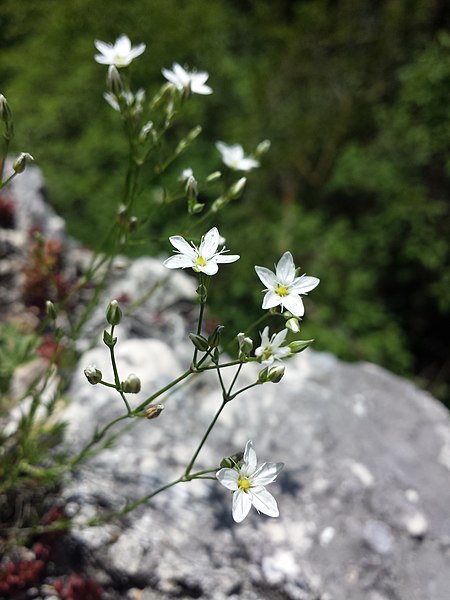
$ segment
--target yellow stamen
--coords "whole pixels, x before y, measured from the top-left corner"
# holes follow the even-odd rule
[[[288,296],[289,292],[289,290],[286,286],[278,283],[275,289],[275,293],[281,297],[285,297]]]
[[[246,492],[252,487],[250,481],[245,477],[239,477],[238,484],[238,488]]]
[[[196,262],[196,265],[200,267],[205,267],[207,265],[207,261],[201,256],[199,255]]]

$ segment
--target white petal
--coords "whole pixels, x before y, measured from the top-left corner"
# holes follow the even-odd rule
[[[191,87],[192,92],[203,95],[208,95],[213,93],[213,92],[212,88],[206,85],[202,84],[201,85],[197,82],[192,82]]]
[[[218,271],[218,265],[213,261],[208,261],[206,265],[204,266],[197,266],[196,268],[200,271],[210,276],[215,275]]]
[[[235,469],[227,468],[222,468],[216,473],[216,477],[223,486],[230,490],[235,491],[238,489],[238,483],[239,473]]]
[[[213,226],[204,236],[201,242],[199,249],[199,254],[206,259],[211,258],[216,252],[219,244],[219,240],[220,236],[217,228]]]
[[[163,68],[161,70],[164,77],[171,83],[172,83],[177,86],[179,85],[179,81],[175,74],[170,70]]]
[[[274,337],[272,341],[272,345],[276,347],[278,347],[282,344],[285,339],[287,335],[288,331],[287,329],[283,329],[283,330],[277,333]]]
[[[249,440],[246,444],[244,452],[244,462],[246,467],[246,473],[250,474],[256,471],[257,463],[257,458],[255,450],[254,450],[252,441]]]
[[[320,279],[310,276],[303,275],[300,277],[295,279],[291,288],[295,293],[300,294],[305,294],[310,291],[314,289],[320,283]]]
[[[271,517],[278,517],[279,513],[277,503],[275,499],[270,492],[269,492],[262,487],[260,488],[253,488],[250,490],[251,498],[251,502],[258,511]]]
[[[240,255],[219,254],[217,254],[214,260],[218,263],[231,263],[236,261],[240,259]]]
[[[276,275],[279,280],[284,283],[292,283],[295,277],[295,266],[292,255],[288,250],[283,255],[276,266]]]
[[[261,340],[261,345],[264,346],[269,344],[269,328],[270,327],[266,326],[263,331],[264,332],[260,332]]]
[[[146,48],[146,43],[142,43],[137,46],[131,49],[129,55],[132,61],[135,58],[139,56],[144,52]]]
[[[115,52],[121,55],[126,55],[130,52],[131,48],[131,42],[127,35],[122,34],[116,41],[114,47]]]
[[[244,171],[248,171],[254,168],[259,167],[259,163],[257,160],[249,158],[242,158],[239,162],[237,166],[238,169]]]
[[[284,466],[284,463],[265,463],[260,466],[257,470],[252,477],[252,483],[256,486],[264,486],[269,484],[273,482],[276,478]]]
[[[178,79],[179,82],[185,87],[189,85],[190,81],[190,77],[188,72],[182,67],[178,63],[174,63],[172,68],[175,75]]]
[[[266,294],[263,300],[262,308],[265,309],[269,309],[279,305],[282,303],[282,298],[275,293],[275,292],[271,290],[266,293]]]
[[[272,271],[265,267],[255,266],[255,270],[259,278],[266,287],[270,289],[275,287],[278,283],[277,279],[275,275]]]
[[[295,316],[300,317],[304,315],[304,306],[301,297],[297,295],[293,294],[289,294],[289,295],[281,299],[284,307]]]
[[[170,242],[178,251],[194,260],[196,259],[198,255],[194,248],[181,236],[171,236],[169,239]]]
[[[193,268],[193,261],[188,257],[182,254],[177,254],[170,257],[163,262],[164,266],[170,269],[185,268]]]
[[[248,514],[250,510],[252,502],[249,494],[239,489],[233,494],[233,498],[232,509],[233,519],[238,523],[242,522]]]

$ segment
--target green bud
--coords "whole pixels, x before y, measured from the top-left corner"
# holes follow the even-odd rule
[[[277,366],[275,366],[270,368],[268,373],[267,376],[267,381],[274,383],[276,383],[280,382],[284,375],[285,371],[285,367],[281,365]]]
[[[209,349],[209,345],[208,340],[204,337],[200,335],[192,333],[189,333],[189,337],[195,347],[199,350],[203,352],[207,351]]]
[[[1,120],[7,124],[11,123],[12,117],[12,113],[9,105],[4,95],[0,93],[0,120]]]
[[[109,304],[106,313],[106,319],[110,325],[115,326],[119,324],[121,320],[122,316],[122,312],[117,301],[118,300],[112,300]]]
[[[96,367],[93,363],[86,368],[84,369],[84,373],[89,383],[93,385],[98,384],[102,379],[102,372],[98,369]]]
[[[257,378],[258,383],[264,383],[268,381],[268,374],[269,370],[268,367],[265,367],[259,372],[258,379]]]
[[[206,183],[210,183],[215,181],[221,178],[222,174],[220,171],[215,171],[206,177]]]
[[[222,196],[219,196],[212,204],[210,210],[212,212],[217,212],[223,208],[228,203],[228,199]]]
[[[145,414],[146,418],[150,420],[158,417],[164,409],[164,405],[162,404],[158,404],[154,405],[149,405],[145,412]]]
[[[241,462],[243,458],[243,452],[239,452],[229,457],[224,457],[220,463],[220,467],[225,468],[233,468]]]
[[[124,382],[121,383],[122,391],[126,393],[139,393],[141,389],[141,382],[139,378],[135,374],[131,373]]]
[[[208,343],[211,348],[215,348],[219,346],[221,337],[222,330],[224,329],[224,325],[217,325],[215,329],[210,335],[208,338]]]
[[[257,158],[261,158],[263,155],[267,153],[271,146],[271,144],[270,140],[266,139],[259,143],[256,149],[255,154]]]
[[[241,331],[237,336],[239,347],[239,357],[240,359],[248,357],[252,351],[253,347],[253,342],[251,338],[246,336]]]
[[[241,194],[246,184],[247,180],[245,177],[243,177],[240,179],[231,186],[229,191],[229,195],[231,199],[235,199],[239,197]]]
[[[293,354],[301,352],[309,346],[314,340],[315,339],[311,339],[309,340],[302,340],[294,341],[289,344],[288,345],[290,349]]]
[[[57,316],[57,311],[54,304],[50,300],[46,300],[46,312],[49,318],[53,320],[56,320]]]
[[[189,214],[197,214],[201,212],[204,208],[205,204],[203,203],[198,203],[194,197],[193,199],[189,199],[188,204],[188,210]]]
[[[207,299],[207,289],[205,285],[201,284],[200,284],[197,289],[196,291],[202,303],[205,303]]]
[[[299,333],[300,329],[300,326],[298,318],[294,317],[292,317],[287,320],[285,324],[288,329],[294,333]]]
[[[103,341],[109,348],[113,348],[117,342],[117,337],[113,337],[108,331],[104,330],[103,337]]]
[[[23,152],[18,156],[18,157],[13,164],[13,170],[17,173],[22,173],[25,169],[28,163],[32,162],[35,159],[29,153]]]

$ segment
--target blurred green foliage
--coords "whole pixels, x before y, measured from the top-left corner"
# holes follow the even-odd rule
[[[308,301],[304,335],[317,338],[316,348],[330,350],[347,359],[371,359],[398,373],[418,375],[439,396],[448,398],[449,362],[445,335],[449,328],[449,232],[450,38],[444,31],[449,26],[450,8],[443,0],[208,0],[142,0],[135,2],[72,0],[3,0],[0,9],[0,87],[13,109],[17,125],[16,150],[31,152],[47,178],[50,201],[67,220],[70,233],[92,247],[106,232],[121,199],[126,148],[118,116],[103,100],[105,69],[93,61],[94,38],[112,42],[123,32],[135,43],[147,42],[147,52],[131,66],[134,86],[156,91],[163,81],[160,70],[176,61],[209,72],[214,94],[206,98],[195,97],[189,102],[188,118],[177,126],[181,135],[198,122],[204,130],[195,147],[173,165],[172,175],[191,165],[200,177],[221,166],[213,141],[240,142],[249,151],[265,137],[273,142],[260,170],[250,173],[246,195],[215,222],[227,239],[227,245],[243,258],[231,268],[224,270],[212,299],[216,310],[235,333],[258,312],[262,295],[252,265],[271,266],[287,248],[308,274],[321,277],[322,283]],[[136,253],[169,252],[166,235],[182,231],[186,206],[174,203],[163,207],[155,201],[154,174],[143,179],[137,216],[149,215],[142,227],[144,243],[136,248]]]

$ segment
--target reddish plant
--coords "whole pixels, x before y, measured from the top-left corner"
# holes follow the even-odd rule
[[[76,574],[71,574],[67,580],[59,579],[53,584],[55,590],[62,600],[101,600],[103,593],[103,589],[94,581],[89,579],[85,579],[81,576]]]

